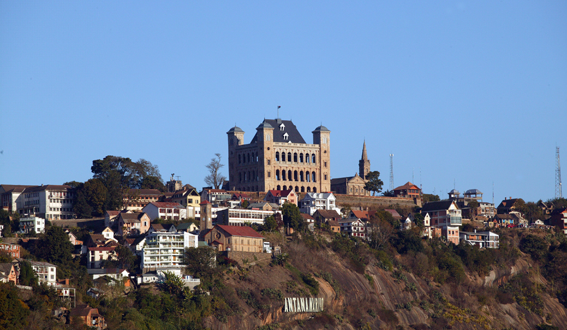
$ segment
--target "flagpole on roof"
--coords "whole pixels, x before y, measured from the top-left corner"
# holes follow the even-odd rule
[[[277,119],[281,118],[279,116],[279,110],[281,107],[282,106],[277,106]]]

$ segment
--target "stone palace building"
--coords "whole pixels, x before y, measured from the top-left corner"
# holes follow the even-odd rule
[[[307,144],[292,121],[279,119],[272,120],[265,119],[256,129],[256,133],[249,144],[244,144],[244,131],[236,126],[227,131],[229,152],[229,181],[230,189],[245,191],[255,191],[266,192],[270,190],[286,190],[290,189],[296,192],[331,192],[330,179],[330,130],[321,125],[313,131],[313,144]]]

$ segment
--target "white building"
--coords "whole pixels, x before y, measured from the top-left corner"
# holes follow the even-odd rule
[[[334,210],[340,214],[340,209],[336,205],[336,199],[333,193],[306,193],[304,198],[299,202],[299,205],[301,213],[305,213],[312,216],[317,210]]]
[[[366,224],[362,220],[355,218],[350,218],[339,221],[341,233],[346,233],[351,236],[356,237],[362,238],[362,239],[366,238]]]
[[[91,275],[93,280],[97,280],[98,278],[105,277],[105,276],[113,279],[117,281],[121,281],[128,278],[129,276],[129,272],[125,269],[112,268],[110,269],[88,269],[88,274]]]
[[[33,270],[36,274],[39,282],[43,282],[49,285],[57,285],[56,272],[56,266],[47,262],[29,261]]]
[[[18,208],[18,212],[23,215],[35,215],[49,220],[72,219],[76,217],[73,211],[73,202],[76,197],[70,186],[62,185],[43,185],[25,188],[22,194],[23,196],[23,203],[22,208]]]
[[[114,231],[108,227],[106,227],[102,232],[102,234],[106,239],[110,239],[115,240],[114,235]]]
[[[246,224],[254,224],[263,225],[266,217],[273,216],[277,214],[281,214],[281,211],[258,210],[248,209],[225,209],[217,212],[215,224],[237,226],[242,226]]]
[[[185,207],[178,203],[166,202],[152,202],[145,206],[143,210],[149,217],[151,222],[152,221],[158,218],[166,220],[179,220],[186,219],[187,211]]]
[[[166,268],[180,268],[185,267],[182,265],[185,249],[191,247],[198,248],[198,236],[186,232],[180,233],[158,232],[154,232],[146,236],[145,245],[142,251],[142,257],[141,266],[142,270],[146,270]]]
[[[21,232],[26,233],[30,233],[34,231],[36,232],[34,233],[44,233],[45,229],[45,219],[33,216],[29,216],[31,217],[21,218],[20,221],[19,227]]]
[[[115,246],[109,247],[88,247],[87,266],[88,269],[97,268],[101,268],[103,261],[108,260],[118,260],[115,251]]]
[[[477,232],[475,228],[475,232],[459,232],[460,239],[471,245],[476,245],[482,248],[499,248],[499,235],[489,231]]]
[[[426,203],[422,208],[422,213],[424,216],[429,213],[431,226],[433,228],[439,228],[447,240],[455,244],[459,244],[459,228],[462,224],[462,213],[454,200],[444,200],[442,201],[438,201]]]

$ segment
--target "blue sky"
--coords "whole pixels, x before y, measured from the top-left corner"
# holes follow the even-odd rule
[[[246,132],[245,139],[248,143],[263,118],[275,118],[278,104],[281,118],[292,119],[308,143],[312,141],[311,131],[322,123],[331,130],[331,177],[352,176],[356,171],[365,138],[373,170],[379,171],[387,189],[389,185],[389,153],[394,153],[395,186],[411,181],[423,185],[424,192],[445,195],[455,186],[460,192],[474,187],[485,193],[485,201],[491,201],[493,183],[496,204],[507,195],[535,201],[555,197],[555,146],[561,146],[567,174],[567,7],[566,1],[388,1],[256,1],[210,2],[182,1],[151,2],[127,1],[1,1],[0,12],[0,184],[52,184],[89,180],[91,161],[113,155],[148,160],[158,165],[165,180],[172,173],[196,187],[204,186],[205,166],[217,151],[227,157],[226,131],[236,124]]]

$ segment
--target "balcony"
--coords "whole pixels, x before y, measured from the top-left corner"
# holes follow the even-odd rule
[[[462,217],[458,216],[450,216],[450,224],[455,225],[461,225],[462,223]]]

